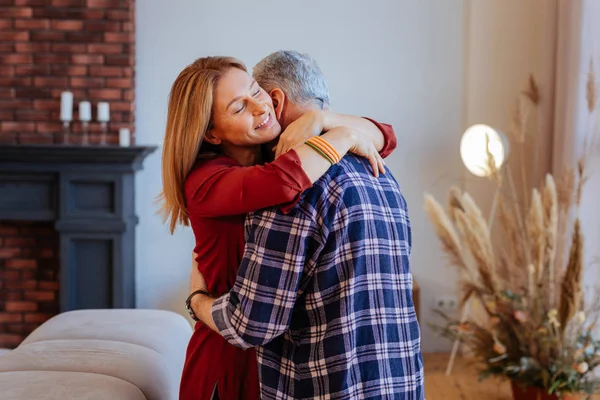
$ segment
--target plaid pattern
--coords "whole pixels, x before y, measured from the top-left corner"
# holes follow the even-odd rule
[[[213,303],[212,314],[215,324],[230,343],[243,348],[257,346],[262,395],[264,399],[318,398],[323,399],[424,399],[423,363],[420,347],[420,334],[412,299],[412,276],[409,270],[411,234],[406,204],[398,185],[389,172],[375,180],[367,163],[352,156],[347,156],[310,188],[288,215],[275,208],[249,214],[246,225],[246,251],[233,289]]]

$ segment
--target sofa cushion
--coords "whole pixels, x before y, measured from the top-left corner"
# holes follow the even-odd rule
[[[154,400],[177,399],[179,377],[174,375],[165,358],[155,350],[136,344],[105,340],[80,339],[82,340],[49,340],[27,343],[0,357],[0,373],[19,371],[35,371],[40,375],[44,375],[46,371],[78,372],[99,374],[120,379],[134,385],[139,388],[148,400]],[[15,389],[19,386],[12,384]]]
[[[186,348],[192,333],[191,326],[184,317],[171,311],[138,309],[96,309],[70,311],[57,315],[44,323],[33,332],[22,342],[21,346],[40,341],[58,339],[62,340],[97,339],[131,343],[152,349],[161,354],[167,361],[169,366],[175,369],[174,373],[180,376],[184,365]]]
[[[38,400],[58,400],[71,399],[100,400],[111,399],[134,400],[146,400],[142,392],[136,387],[130,383],[110,376],[77,372],[49,372],[27,371],[0,372],[0,400],[13,400],[17,399]]]
[[[145,400],[143,393],[131,383],[109,376],[90,373],[74,372],[63,372],[17,371],[0,373],[0,400],[13,400],[17,399],[38,400],[59,400],[70,399],[93,400],[119,399],[126,400]]]

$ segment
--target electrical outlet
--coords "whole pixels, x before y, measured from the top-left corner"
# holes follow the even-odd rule
[[[438,296],[434,298],[434,308],[446,313],[451,312],[455,312],[458,307],[458,302],[455,296]]]

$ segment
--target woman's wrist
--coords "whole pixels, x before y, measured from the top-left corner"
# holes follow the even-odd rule
[[[317,135],[321,134],[323,131],[327,131],[325,124],[326,122],[326,115],[327,113],[321,110],[311,110],[307,112],[310,116],[314,122],[315,130],[316,131],[318,131]]]
[[[323,131],[327,132],[335,128],[342,126],[344,124],[341,124],[339,120],[338,115],[324,110],[319,110]]]
[[[332,129],[323,135],[322,138],[326,140],[339,154],[342,157],[356,144],[357,138],[355,133],[351,129],[344,127],[339,127]]]

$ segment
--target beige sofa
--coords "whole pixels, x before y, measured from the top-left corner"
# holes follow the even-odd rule
[[[108,310],[79,310],[60,314],[47,321],[28,336],[16,349],[0,354],[0,399],[60,400],[77,399],[168,400],[177,399],[179,383],[187,346],[192,330],[186,319],[180,315],[169,311],[133,309],[112,309]]]

